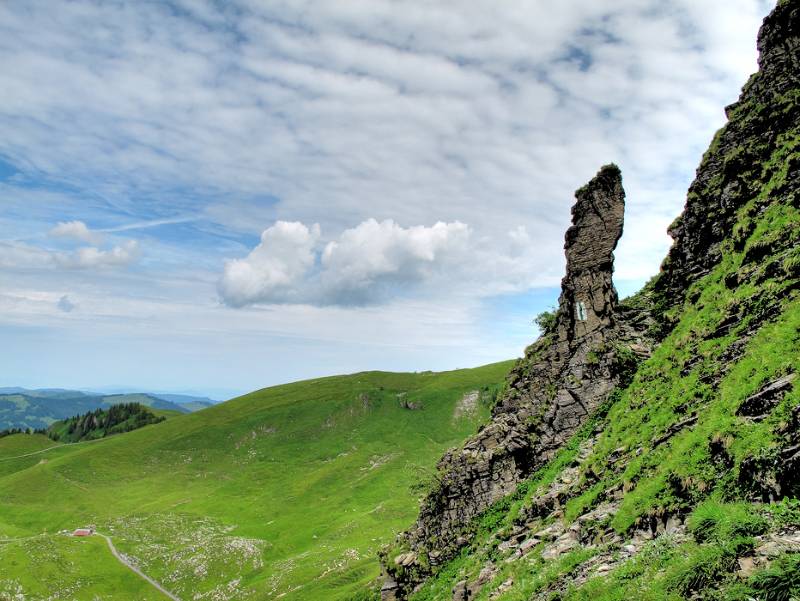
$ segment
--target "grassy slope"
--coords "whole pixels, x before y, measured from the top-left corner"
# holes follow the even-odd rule
[[[442,373],[398,374],[373,372],[314,380],[262,390],[197,413],[173,418],[160,424],[95,442],[63,446],[31,458],[11,459],[25,442],[15,436],[0,442],[0,476],[0,536],[30,536],[91,523],[112,536],[120,550],[136,557],[148,573],[182,596],[245,598],[254,590],[259,599],[287,592],[286,599],[344,598],[377,576],[376,549],[411,520],[417,509],[417,483],[429,476],[441,452],[465,439],[487,415],[485,406],[469,417],[454,418],[454,407],[467,391],[499,386],[511,364],[507,362],[481,368]],[[93,573],[95,563],[71,556],[63,569],[82,581]],[[17,581],[25,588],[36,586],[30,572],[18,563],[0,581]],[[101,591],[89,583],[73,596],[90,599]],[[401,408],[401,400],[424,405],[419,411]]]
[[[0,438],[0,458],[8,457],[38,451],[52,446],[56,443],[43,435],[36,434],[28,436],[18,435],[8,436]]]
[[[792,407],[800,405],[800,388],[795,387],[763,421],[757,423],[735,415],[739,404],[766,383],[800,365],[800,301],[796,292],[782,294],[784,283],[769,293],[783,300],[779,317],[761,329],[751,340],[744,355],[722,379],[718,387],[702,383],[701,378],[718,370],[720,356],[748,323],[746,319],[726,337],[705,339],[725,316],[728,308],[759,292],[753,285],[728,290],[720,280],[741,261],[741,254],[731,253],[716,271],[697,284],[700,299],[683,307],[680,323],[612,406],[590,462],[591,472],[601,475],[599,483],[585,485],[583,494],[568,500],[563,510],[567,524],[602,501],[602,492],[620,486],[627,492],[610,525],[623,535],[650,515],[690,512],[689,527],[700,524],[711,531],[702,540],[673,545],[667,539],[651,546],[645,554],[605,577],[599,577],[557,599],[565,601],[605,601],[629,599],[631,590],[637,591],[637,599],[656,601],[680,600],[699,590],[709,599],[744,601],[764,594],[775,579],[784,582],[800,568],[800,557],[790,556],[749,580],[739,581],[735,559],[753,546],[752,535],[787,525],[800,526],[800,503],[788,500],[781,504],[763,505],[739,501],[751,497],[747,482],[739,481],[741,463],[756,456],[768,462],[775,452]],[[493,584],[483,589],[475,601],[486,600],[499,583],[511,578],[515,583],[497,601],[522,601],[543,590],[603,549],[579,549],[548,563],[535,556],[503,567]],[[483,531],[472,549],[486,547],[489,536],[512,525],[520,507],[529,503],[572,462],[578,442],[587,437],[587,429],[554,462],[521,487],[519,493],[486,513],[477,528]],[[452,586],[461,579],[474,580],[491,554],[466,552],[424,587],[415,600],[450,600]],[[674,436],[666,443],[654,446],[652,441],[673,425],[696,411],[699,421]],[[624,448],[623,471],[609,471],[610,455]],[[768,220],[773,212],[792,213],[793,223],[800,223],[800,213],[785,205],[766,212],[763,218]],[[684,365],[699,353],[700,359],[686,376],[679,375]],[[715,442],[724,449],[724,461],[714,455]],[[793,592],[800,593],[800,580],[795,575]]]
[[[61,443],[56,442],[43,435],[37,434],[33,435],[13,435],[0,438],[0,477],[35,465],[48,455],[39,452],[52,447],[60,446]],[[0,539],[3,533],[0,529]]]
[[[759,485],[741,472],[743,464],[755,461],[764,467],[777,464],[777,449],[785,443],[792,408],[800,406],[800,386],[795,386],[762,422],[735,415],[742,402],[766,384],[800,366],[800,215],[796,191],[787,191],[790,167],[800,162],[800,133],[796,128],[781,135],[763,163],[752,164],[746,174],[757,193],[739,210],[732,236],[723,243],[721,263],[711,272],[690,287],[686,301],[670,311],[675,327],[647,362],[640,367],[632,384],[616,397],[585,471],[583,493],[568,500],[563,510],[566,524],[604,500],[604,492],[621,486],[626,495],[609,525],[624,536],[652,515],[689,514],[690,531],[704,523],[705,534],[678,546],[665,540],[651,546],[643,555],[611,573],[556,598],[561,600],[602,601],[629,599],[633,590],[637,599],[656,601],[678,600],[698,593],[705,599],[744,601],[751,598],[789,600],[791,594],[800,595],[800,555],[789,555],[769,569],[743,582],[736,575],[736,557],[747,553],[764,527],[800,526],[800,505],[794,489],[781,504],[750,503],[759,496]],[[547,467],[521,486],[519,491],[487,511],[475,527],[479,533],[475,545],[443,569],[414,599],[419,600],[450,599],[453,584],[461,579],[475,580],[482,566],[493,557],[491,535],[511,527],[520,508],[530,502],[574,460],[576,444],[589,433],[585,431]],[[534,556],[503,566],[498,577],[475,598],[482,601],[506,578],[515,582],[498,600],[526,601],[569,573],[578,565],[601,550],[583,548],[547,563]],[[725,357],[754,321],[768,311],[773,312],[749,340],[742,355],[732,361]],[[672,426],[696,413],[697,421],[661,444],[653,443]],[[797,92],[774,103],[795,111]],[[615,464],[625,469],[610,469],[613,455],[622,454]],[[760,111],[744,105],[739,111]]]
[[[80,539],[61,536],[38,536],[14,542],[0,542],[0,600],[59,599],[113,599],[123,601],[162,601],[168,598],[117,562],[109,552],[103,538]],[[62,594],[58,597],[51,597],[56,590]],[[85,594],[91,589],[93,597]],[[16,597],[22,593],[25,597]]]

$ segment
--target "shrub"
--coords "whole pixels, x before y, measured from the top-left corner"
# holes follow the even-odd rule
[[[554,308],[553,310],[540,312],[533,320],[538,327],[542,335],[545,335],[553,331],[556,323],[557,315],[557,311]]]

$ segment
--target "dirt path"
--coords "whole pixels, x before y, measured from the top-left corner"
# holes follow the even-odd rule
[[[31,540],[38,538],[45,537],[49,534],[44,533],[42,534],[34,535],[26,537],[14,538],[8,538],[0,539],[0,544],[7,544],[14,543],[22,541]]]
[[[98,532],[95,532],[96,535],[105,539],[112,554],[119,562],[146,581],[163,594],[174,601],[181,601],[181,599],[166,589],[159,583],[144,573],[137,567],[128,561],[125,556],[118,552],[110,537],[107,536]]]
[[[0,458],[0,462],[33,456],[44,453],[51,450],[61,448],[100,442],[108,439],[104,438],[90,440],[72,443],[57,444],[47,448],[20,455],[9,457]]]

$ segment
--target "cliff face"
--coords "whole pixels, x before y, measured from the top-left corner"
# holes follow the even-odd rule
[[[624,195],[618,168],[609,165],[576,194],[572,225],[566,236],[567,269],[555,321],[513,369],[490,422],[461,448],[448,452],[440,463],[440,481],[423,502],[418,521],[383,558],[387,574],[382,598],[447,599],[487,598],[566,599],[622,598],[633,590],[650,591],[652,599],[693,598],[743,599],[777,586],[800,596],[800,582],[783,576],[800,570],[800,527],[800,392],[795,384],[800,354],[800,1],[782,0],[764,23],[758,38],[759,72],[746,82],[739,101],[726,109],[729,123],[716,135],[689,190],[684,211],[669,230],[675,241],[655,281],[621,307],[612,284],[613,251],[622,230]]]
[[[741,222],[738,213],[746,203],[762,192],[766,172],[776,149],[785,145],[798,122],[798,82],[800,78],[800,50],[798,16],[800,8],[795,0],[783,0],[765,20],[758,37],[759,71],[745,85],[739,100],[725,109],[730,122],[717,134],[698,169],[696,178],[690,186],[684,211],[668,230],[674,243],[662,267],[662,273],[657,283],[657,290],[670,302],[679,302],[691,284],[708,273],[722,258],[724,241],[732,239],[739,250],[750,232],[733,229]],[[783,191],[796,190],[798,167],[796,163],[787,165],[788,180],[782,185]],[[774,190],[772,196],[781,194],[781,190]]]
[[[517,488],[520,482],[553,457],[554,453],[586,420],[630,369],[637,356],[647,356],[648,349],[643,332],[648,320],[639,312],[621,312],[612,280],[613,253],[623,229],[625,195],[620,170],[614,165],[607,165],[587,185],[577,191],[572,213],[572,224],[565,236],[566,269],[557,311],[547,333],[527,351],[509,376],[507,389],[494,410],[492,420],[461,448],[448,452],[440,462],[438,486],[425,498],[417,524],[405,535],[410,550],[388,566],[390,574],[384,588],[385,600],[405,596],[418,580],[470,541],[469,522],[492,504]]]

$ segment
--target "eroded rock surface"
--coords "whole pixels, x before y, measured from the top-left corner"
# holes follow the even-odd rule
[[[655,282],[638,295],[635,306],[620,306],[612,285],[613,251],[622,229],[624,198],[619,170],[609,165],[579,192],[565,246],[568,263],[557,314],[550,331],[529,349],[509,376],[508,385],[488,424],[460,449],[450,451],[440,462],[440,482],[425,501],[418,520],[392,555],[384,563],[396,581],[393,594],[402,600],[419,582],[471,541],[472,523],[493,503],[515,490],[520,482],[552,458],[616,386],[624,385],[635,358],[648,356],[652,341],[643,334],[646,330],[663,340],[681,319],[680,305],[718,321],[705,327],[699,320],[669,344],[686,355],[676,355],[678,374],[665,370],[648,374],[664,384],[694,375],[706,395],[682,408],[655,438],[605,453],[606,464],[583,465],[592,447],[588,446],[550,483],[514,511],[513,521],[476,541],[470,556],[483,558],[486,574],[507,563],[536,561],[549,565],[577,549],[593,549],[591,557],[530,598],[547,600],[598,575],[608,574],[652,544],[679,545],[692,538],[684,522],[687,506],[671,512],[655,506],[622,533],[610,526],[634,484],[620,477],[625,463],[644,452],[675,453],[672,440],[702,426],[708,404],[718,402],[721,381],[750,352],[762,327],[789,314],[787,298],[796,298],[800,271],[800,231],[794,210],[800,201],[800,164],[797,151],[800,103],[800,1],[780,0],[759,33],[759,72],[746,83],[739,101],[725,109],[730,121],[715,137],[689,190],[685,210],[669,229],[675,241]],[[800,496],[800,406],[793,406],[773,428],[775,443],[767,452],[745,455],[738,466],[736,486],[744,500],[765,503]],[[786,362],[737,405],[736,429],[766,420],[797,386],[796,365]],[[756,546],[738,558],[740,575],[746,577],[775,558],[798,551],[797,527],[755,536]],[[586,512],[568,522],[563,509],[567,500],[576,498],[616,473]],[[452,592],[454,600],[470,599],[483,584],[473,568],[459,570]],[[724,439],[715,435],[707,441],[714,471],[732,470],[735,464]],[[512,577],[492,577],[482,595],[492,599],[515,587]],[[714,313],[714,289],[738,290]],[[675,480],[675,493],[688,502],[689,481]],[[716,354],[703,344],[735,335]],[[708,490],[706,481],[696,484],[695,495]],[[642,402],[663,400],[642,394]],[[651,380],[636,383],[640,393]],[[659,472],[654,464],[646,474]]]
[[[696,178],[690,186],[684,211],[668,231],[675,241],[662,267],[663,274],[658,283],[659,290],[673,303],[681,303],[688,286],[708,273],[722,258],[724,241],[732,239],[737,245],[742,243],[751,232],[735,230],[738,211],[761,190],[760,167],[768,163],[785,133],[795,127],[800,117],[800,106],[796,95],[800,82],[800,48],[798,30],[800,19],[800,2],[782,0],[771,14],[766,18],[758,36],[759,72],[747,82],[738,101],[725,109],[730,122],[718,132],[698,169]],[[782,202],[798,202],[795,193],[800,182],[800,169],[795,161],[782,187],[772,191],[772,196]],[[777,248],[757,247],[747,254],[747,263],[757,264],[765,255],[775,255]],[[783,236],[776,244],[784,244],[790,239]],[[742,269],[739,274],[744,280],[748,270]]]
[[[526,353],[511,372],[506,391],[493,411],[493,419],[461,448],[449,451],[438,464],[441,476],[438,486],[424,501],[418,521],[406,535],[406,541],[417,559],[411,564],[397,564],[389,557],[386,566],[399,587],[391,592],[401,599],[428,570],[448,559],[469,540],[469,522],[496,501],[513,491],[521,481],[554,456],[559,447],[580,427],[620,381],[636,356],[647,356],[649,349],[643,334],[648,318],[634,311],[621,311],[612,281],[613,253],[623,229],[625,197],[620,170],[614,165],[607,165],[585,186],[577,191],[572,213],[572,225],[564,236],[567,268],[553,326]]]

